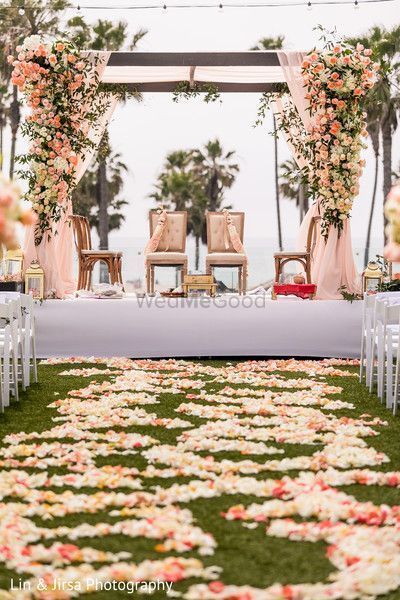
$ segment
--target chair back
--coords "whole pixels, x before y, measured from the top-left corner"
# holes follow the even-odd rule
[[[167,218],[165,227],[157,248],[156,252],[177,252],[184,253],[186,247],[187,225],[187,211],[167,211]],[[157,210],[151,210],[149,214],[150,234],[151,238],[157,225],[159,216]]]
[[[73,225],[75,243],[78,254],[83,250],[92,250],[90,227],[88,219],[85,217],[77,215],[72,215],[71,218]]]
[[[225,215],[221,212],[207,212],[206,216],[207,226],[207,239],[208,253],[212,253],[216,252],[221,253],[235,253],[236,251],[233,246],[227,228]],[[243,243],[244,231],[244,224],[245,212],[229,212],[235,227],[242,243]]]
[[[316,238],[319,225],[317,225],[321,220],[321,216],[318,215],[311,218],[309,226],[307,235],[307,239],[306,252],[311,255],[315,246],[316,242]]]

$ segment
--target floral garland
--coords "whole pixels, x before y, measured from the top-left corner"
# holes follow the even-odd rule
[[[17,235],[16,231],[15,224],[19,222],[26,226],[35,223],[35,216],[32,210],[24,208],[20,200],[21,194],[18,186],[6,179],[0,173],[0,245],[4,245],[6,249],[13,249],[18,247]]]
[[[19,158],[19,162],[29,166],[28,170],[21,170],[21,176],[28,181],[29,188],[25,198],[31,202],[34,210],[39,217],[35,233],[35,243],[39,244],[45,234],[50,238],[53,233],[53,223],[57,223],[61,218],[76,182],[75,178],[78,161],[95,145],[88,135],[89,128],[95,125],[108,106],[108,96],[104,94],[99,95],[97,89],[99,81],[95,71],[99,59],[92,56],[82,56],[79,51],[72,43],[62,40],[47,43],[39,36],[35,35],[25,39],[22,45],[17,47],[17,57],[9,56],[7,61],[13,65],[12,81],[25,96],[31,112],[22,127],[22,132],[30,139],[30,146],[27,154]]]
[[[344,43],[333,44],[329,41],[321,52],[315,49],[306,56],[300,68],[305,89],[311,125],[307,128],[302,121],[291,97],[287,96],[283,98],[281,112],[278,116],[278,130],[283,131],[298,155],[302,156],[307,163],[301,172],[312,194],[321,207],[322,216],[321,231],[326,239],[331,225],[340,232],[343,228],[344,221],[349,218],[353,202],[359,191],[359,181],[365,162],[361,157],[361,150],[367,146],[361,140],[367,136],[365,114],[361,100],[374,85],[378,68],[371,60],[372,51],[358,44],[356,48]],[[267,100],[263,99],[264,105],[274,100],[274,94],[270,94]]]

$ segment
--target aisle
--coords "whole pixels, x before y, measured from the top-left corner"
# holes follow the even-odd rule
[[[355,365],[341,361],[260,361],[240,363],[132,360],[121,358],[85,361],[78,359],[47,360],[40,368],[41,386],[25,395],[23,402],[0,417],[0,493],[0,588],[25,587],[0,594],[0,600],[65,600],[91,591],[93,600],[123,598],[141,591],[151,592],[154,598],[166,598],[169,592],[190,599],[291,600],[306,599],[379,597],[394,600],[400,592],[400,509],[399,505],[400,469],[399,422],[358,384]]]

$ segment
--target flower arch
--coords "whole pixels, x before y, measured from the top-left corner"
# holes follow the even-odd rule
[[[357,275],[351,249],[350,235],[347,225],[354,199],[358,193],[359,178],[365,163],[360,156],[366,131],[362,99],[375,82],[377,67],[371,60],[371,51],[359,45],[355,48],[345,44],[327,42],[321,51],[315,49],[308,54],[278,52],[278,57],[291,93],[277,99],[275,94],[268,94],[263,98],[264,108],[272,101],[276,102],[278,117],[278,130],[284,133],[312,192],[322,216],[321,232],[327,244],[332,239],[330,258],[335,253],[337,264],[332,270],[339,274],[336,281],[331,281],[325,297],[337,297],[338,288],[344,285],[353,292],[357,286]],[[27,39],[18,50],[18,57],[8,57],[14,67],[13,81],[26,97],[31,113],[23,126],[23,131],[30,140],[29,152],[19,160],[30,167],[23,174],[29,186],[26,198],[30,200],[39,217],[35,232],[35,243],[42,254],[49,256],[44,244],[57,235],[59,222],[64,227],[65,216],[70,210],[70,195],[77,182],[79,169],[82,173],[96,147],[96,136],[92,133],[103,130],[101,124],[113,103],[112,93],[99,93],[100,74],[107,63],[109,53],[80,52],[70,43],[63,40],[45,43],[36,35]],[[295,55],[296,77],[291,81],[285,61],[288,54]],[[52,254],[66,255],[65,243]],[[318,265],[314,278],[321,279],[321,270]],[[340,244],[338,240],[343,231],[345,240]],[[51,265],[56,278],[57,263]],[[129,77],[121,76],[120,82],[129,81]],[[322,248],[316,262],[322,262]]]

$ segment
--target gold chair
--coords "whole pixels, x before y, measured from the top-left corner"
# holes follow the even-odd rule
[[[233,246],[227,229],[226,218],[224,212],[208,212],[206,216],[207,226],[207,239],[208,253],[206,257],[206,273],[210,275],[215,267],[238,267],[239,293],[244,294],[247,288],[247,258],[246,254],[237,252]],[[244,212],[229,212],[230,216],[238,234],[241,242],[243,243],[244,227]]]
[[[279,277],[283,270],[284,265],[288,262],[293,261],[299,262],[303,266],[306,276],[306,280],[308,284],[312,283],[311,278],[311,274],[312,252],[315,245],[315,239],[317,228],[317,223],[321,220],[321,216],[313,216],[308,227],[306,250],[303,252],[289,251],[274,253],[275,267],[275,283],[279,283]]]
[[[71,218],[74,230],[74,236],[78,257],[78,279],[77,290],[81,289],[90,290],[92,273],[94,267],[97,262],[102,261],[107,265],[111,284],[118,283],[122,284],[122,253],[105,250],[93,250],[91,240],[90,226],[87,218],[79,215],[73,215]]]
[[[173,266],[181,268],[181,281],[183,284],[183,277],[187,274],[188,266],[188,260],[185,251],[186,246],[187,224],[187,211],[166,211],[167,218],[164,230],[157,247],[156,251],[147,254],[145,263],[146,271],[147,293],[154,293],[154,285],[155,281],[154,274],[154,268],[157,266]],[[150,237],[152,237],[158,222],[159,214],[157,210],[151,210],[149,214],[150,232]]]

